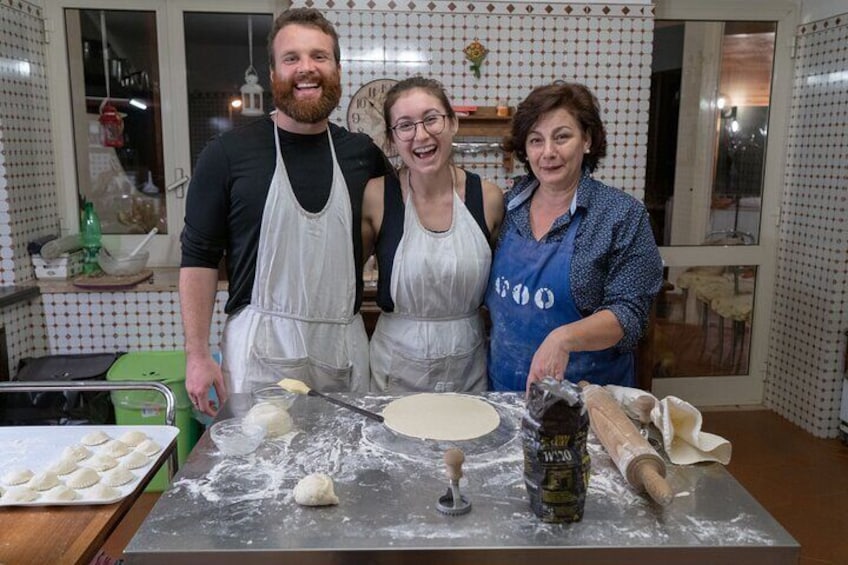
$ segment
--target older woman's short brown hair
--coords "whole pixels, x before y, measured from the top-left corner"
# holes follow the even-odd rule
[[[542,116],[558,109],[565,109],[576,119],[583,131],[591,140],[589,151],[584,157],[583,164],[592,173],[605,155],[607,146],[605,128],[601,120],[598,100],[586,86],[576,83],[557,83],[535,88],[519,105],[513,117],[510,134],[504,140],[505,150],[514,152],[517,159],[525,165],[526,169],[530,172],[526,150],[526,141],[532,129]]]

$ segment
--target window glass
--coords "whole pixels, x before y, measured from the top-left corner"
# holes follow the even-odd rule
[[[724,245],[728,239],[735,243],[756,244],[759,240],[764,172],[776,24],[772,22],[687,22],[657,20],[654,38],[645,201],[651,216],[658,245]]]
[[[167,233],[167,215],[164,190],[164,171],[156,19],[154,12],[145,11],[65,9],[65,13],[78,193],[80,201],[92,201],[99,216],[104,234],[125,234],[146,233],[156,226],[160,233]]]
[[[210,138],[222,132],[265,115],[273,107],[269,74],[270,67],[266,44],[272,21],[271,14],[245,14],[186,12],[184,16],[185,47],[192,167]],[[252,83],[251,74],[257,82]]]
[[[649,366],[640,369],[649,370],[653,379],[662,378],[733,375],[748,374],[757,267],[753,266],[699,266],[695,267],[668,269],[668,278],[656,301],[653,319],[640,354]]]

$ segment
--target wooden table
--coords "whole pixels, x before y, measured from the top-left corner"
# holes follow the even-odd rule
[[[37,564],[63,565],[68,564],[88,565],[111,534],[176,447],[176,438],[159,453],[157,460],[133,492],[120,501],[112,504],[102,505],[15,507],[0,510],[0,565]]]

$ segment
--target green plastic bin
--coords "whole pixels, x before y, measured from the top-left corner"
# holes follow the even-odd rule
[[[109,369],[106,376],[107,381],[123,382],[152,381],[160,382],[172,390],[176,398],[175,415],[175,424],[179,429],[177,440],[178,459],[181,466],[202,434],[201,425],[193,416],[192,406],[185,387],[185,374],[186,360],[184,351],[149,351],[127,353],[119,358]],[[162,395],[154,391],[123,391],[111,393],[117,425],[165,425],[165,400]],[[162,466],[146,488],[146,492],[160,492],[166,490],[169,485],[166,466]]]

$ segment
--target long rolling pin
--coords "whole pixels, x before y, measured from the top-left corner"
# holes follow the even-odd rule
[[[591,427],[628,483],[638,490],[647,492],[654,501],[663,506],[667,505],[672,501],[674,494],[665,478],[666,472],[665,462],[643,437],[612,396],[600,386],[581,381],[580,384],[589,415]]]

